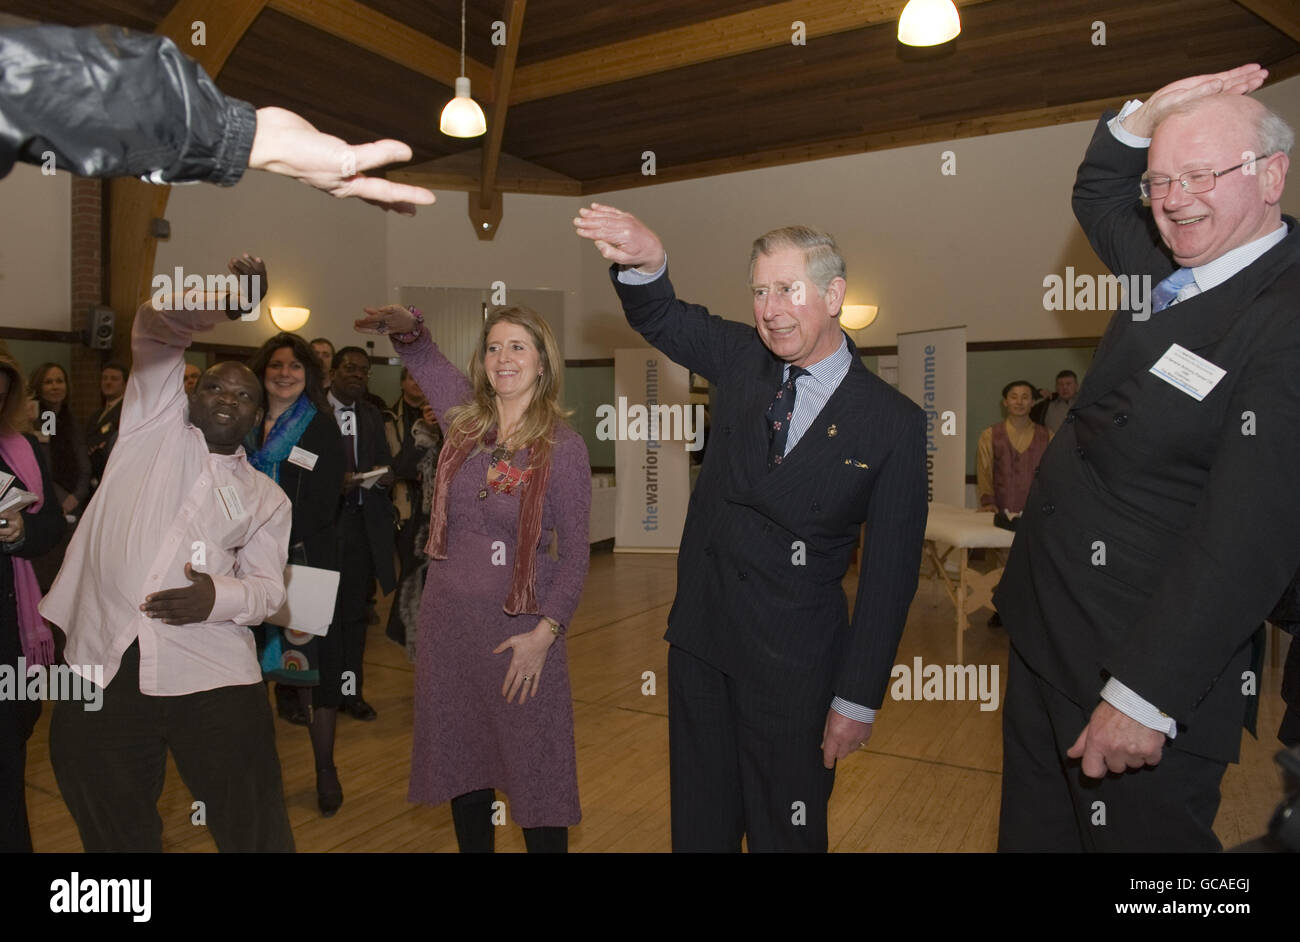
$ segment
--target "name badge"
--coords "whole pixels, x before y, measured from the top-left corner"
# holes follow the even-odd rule
[[[1148,371],[1201,402],[1226,374],[1225,370],[1175,343],[1162,356]]]
[[[232,484],[216,488],[218,500],[226,517],[232,521],[238,520],[245,516],[245,511],[236,489]]]
[[[294,446],[288,458],[289,462],[310,471],[313,470],[318,459],[318,455],[305,450],[299,447]]]

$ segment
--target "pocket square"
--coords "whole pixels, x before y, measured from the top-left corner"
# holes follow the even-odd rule
[[[867,463],[856,460],[858,459],[845,458],[843,463],[861,469],[869,469],[869,465]]]

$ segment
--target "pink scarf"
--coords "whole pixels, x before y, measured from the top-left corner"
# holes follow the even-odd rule
[[[11,556],[17,606],[18,624],[23,655],[28,665],[52,665],[54,658],[54,645],[52,632],[37,609],[42,597],[32,563],[29,559]],[[40,468],[31,445],[23,435],[13,432],[0,434],[0,457],[26,488],[38,498],[30,507],[31,512],[39,511],[43,503],[44,495]]]
[[[535,554],[541,531],[542,508],[550,471],[550,443],[543,439],[533,443],[530,464],[534,474],[521,493],[516,555],[510,591],[502,610],[513,616],[522,612],[534,614],[539,612],[535,589],[536,571]],[[428,541],[425,552],[432,559],[446,559],[448,504],[451,480],[477,445],[474,439],[449,441],[440,454],[435,481]]]

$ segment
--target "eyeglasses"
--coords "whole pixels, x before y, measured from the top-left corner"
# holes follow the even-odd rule
[[[1171,186],[1175,179],[1181,186],[1185,194],[1198,194],[1211,191],[1215,188],[1218,177],[1272,155],[1266,154],[1251,158],[1229,168],[1217,171],[1207,168],[1185,172],[1176,178],[1160,175],[1143,174],[1139,182],[1142,196],[1147,199],[1162,199],[1168,196]]]

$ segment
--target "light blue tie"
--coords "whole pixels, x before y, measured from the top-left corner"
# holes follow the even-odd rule
[[[1153,292],[1153,308],[1155,312],[1162,311],[1173,303],[1182,289],[1194,281],[1194,273],[1192,269],[1186,268],[1179,268],[1169,276],[1162,280],[1155,288]]]

